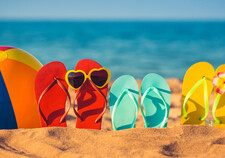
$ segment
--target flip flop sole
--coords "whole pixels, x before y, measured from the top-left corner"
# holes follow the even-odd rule
[[[77,110],[78,114],[82,117],[83,121],[79,118],[77,116],[76,123],[76,128],[93,129],[95,129],[100,130],[101,128],[102,119],[100,119],[96,124],[95,121],[98,117],[103,111],[105,106],[105,100],[103,96],[97,91],[92,87],[90,83],[88,83],[84,85],[80,91],[80,93],[77,98]],[[88,59],[83,59],[78,62],[75,68],[75,70],[82,70],[87,74],[94,68],[98,69],[102,67],[100,64],[92,60]],[[108,84],[104,87],[99,89],[105,96],[107,95],[108,85]],[[77,92],[77,90],[74,91]]]
[[[110,90],[109,97],[109,104],[111,116],[112,119],[112,112],[116,102],[118,98],[124,90],[128,89],[134,97],[138,103],[139,95],[139,89],[136,81],[132,76],[128,75],[124,75],[115,80]],[[129,96],[130,95],[124,95],[115,111],[114,121],[117,128],[117,130],[127,129],[132,128],[132,124],[135,116],[136,114],[136,108],[133,102]]]
[[[213,66],[210,64],[206,62],[200,62],[191,66],[187,71],[184,77],[182,90],[182,94],[181,113],[181,125],[187,124],[200,125],[205,125],[205,120],[200,122],[200,118],[204,117],[205,113],[204,94],[204,88],[203,83],[199,86],[188,100],[185,105],[188,118],[186,120],[184,117],[182,108],[185,97],[194,85],[205,76],[206,78],[208,93],[208,98],[210,97],[213,87],[212,83],[215,72]]]
[[[169,114],[171,99],[171,92],[168,84],[164,78],[159,75],[154,73],[149,73],[151,74],[146,75],[143,80],[141,86],[141,94],[142,96],[149,87],[155,87],[160,92],[164,99],[167,105],[166,106],[167,109],[166,109],[165,110],[165,106],[162,100],[157,94],[152,91],[149,92],[146,96],[143,102],[144,104],[145,115],[146,121],[147,127],[158,128],[163,127],[167,127],[168,118]],[[166,110],[167,110],[167,113],[165,124],[163,122],[165,122],[164,121]],[[164,124],[163,126],[162,123]]]
[[[216,122],[215,121],[215,126],[216,128],[220,128],[225,129],[225,95],[222,95],[218,104],[217,107],[215,114],[217,115],[215,115],[222,123],[220,124]],[[225,64],[220,66],[219,66],[216,71],[215,76],[220,72],[225,72]],[[215,97],[217,95],[216,91],[215,93]]]
[[[48,126],[64,127],[68,126],[66,124],[65,118],[61,124],[60,120],[62,116],[65,112],[65,106],[67,98],[67,96],[65,92],[60,88],[58,84],[54,84],[54,85],[42,98],[40,102],[40,106],[41,110],[47,121]],[[54,81],[54,77],[59,78],[61,83],[68,89],[68,86],[65,80],[64,80],[66,72],[67,72],[66,68],[63,63],[59,62],[51,62],[42,67],[38,73],[35,80],[35,91],[37,103],[38,103],[39,98],[45,89]],[[46,127],[45,121],[44,120],[41,115],[40,115],[42,127]]]

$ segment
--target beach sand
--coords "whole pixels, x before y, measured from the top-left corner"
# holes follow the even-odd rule
[[[96,130],[78,129],[75,128],[75,116],[71,108],[67,120],[68,128],[49,128],[29,129],[7,130],[0,130],[0,157],[166,157],[170,156],[175,157],[225,157],[225,130],[207,126],[181,126],[180,123],[181,99],[182,81],[175,79],[167,79],[172,93],[172,100],[168,123],[168,127],[161,129],[144,128],[144,123],[140,110],[139,112],[135,130],[131,129],[119,131],[112,131],[111,121],[109,107],[107,110],[103,118],[102,129],[101,131]],[[211,109],[214,98],[213,94],[210,100],[210,111],[207,119],[212,119]],[[73,90],[70,90],[72,97],[74,94]],[[142,80],[138,80],[139,87]]]

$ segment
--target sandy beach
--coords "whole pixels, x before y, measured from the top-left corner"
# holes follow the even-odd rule
[[[135,130],[131,129],[119,131],[112,131],[110,112],[108,108],[103,118],[102,129],[101,131],[94,130],[78,129],[75,128],[75,115],[71,109],[67,118],[68,128],[51,128],[29,129],[7,130],[0,130],[0,157],[166,157],[170,156],[175,157],[221,157],[225,156],[225,130],[207,126],[180,126],[180,121],[182,81],[175,79],[166,79],[171,89],[172,95],[172,100],[168,124],[168,128],[160,129],[144,128],[144,122],[140,110],[139,112]],[[211,109],[213,101],[213,95],[210,99],[210,111],[207,119],[212,119]],[[71,97],[75,93],[70,89]],[[137,80],[140,88],[141,80]]]
[[[0,0],[0,143],[0,158],[117,158],[166,158],[171,157],[194,158],[225,158],[225,46],[225,1],[219,0],[194,0],[182,1],[178,0],[160,1],[149,0],[139,1],[135,0],[123,1],[119,0],[107,1],[101,0],[97,1],[89,0],[82,1],[72,0]],[[84,82],[91,80],[95,87],[91,88]],[[133,119],[134,111],[138,111],[135,126]],[[79,111],[76,104],[77,113],[73,106],[74,102],[78,104]],[[110,104],[115,104],[109,107],[109,94],[111,87]],[[84,127],[88,127],[102,130],[86,129],[80,129]],[[112,87],[114,81],[120,77],[120,80]],[[158,127],[162,126],[166,128],[149,128],[144,126]],[[171,91],[171,103],[169,108],[170,95],[168,85]],[[112,112],[114,128],[112,124],[110,108]],[[139,88],[139,100],[138,97],[136,80]],[[113,132],[113,129],[126,129]],[[183,125],[191,122],[195,125]],[[183,109],[182,100],[186,101]],[[97,88],[101,88],[101,92],[97,92]],[[131,125],[136,128],[127,129]],[[79,93],[76,97],[75,90]],[[143,110],[146,117],[142,116]],[[141,100],[144,106],[140,106]],[[182,97],[182,86],[184,91]],[[78,96],[78,101],[74,100]]]

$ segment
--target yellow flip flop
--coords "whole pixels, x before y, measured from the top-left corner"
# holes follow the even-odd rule
[[[181,118],[181,125],[187,124],[198,125],[205,125],[205,120],[208,114],[209,108],[208,100],[212,91],[213,87],[212,83],[215,72],[213,66],[210,64],[206,62],[200,62],[191,66],[187,71],[184,77],[182,91],[182,97]]]
[[[225,64],[223,65],[222,65],[217,68],[213,82],[215,94],[215,99],[212,111],[215,122],[215,126],[216,128],[220,128],[225,129],[225,92]]]

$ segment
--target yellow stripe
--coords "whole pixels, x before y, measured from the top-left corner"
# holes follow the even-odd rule
[[[0,62],[6,59],[7,59],[7,53],[0,51]]]
[[[31,67],[37,71],[39,71],[42,66],[43,66],[36,58],[22,50],[18,49],[9,49],[7,50],[2,53],[0,51],[0,61],[5,60],[6,58],[18,61],[27,65]]]

